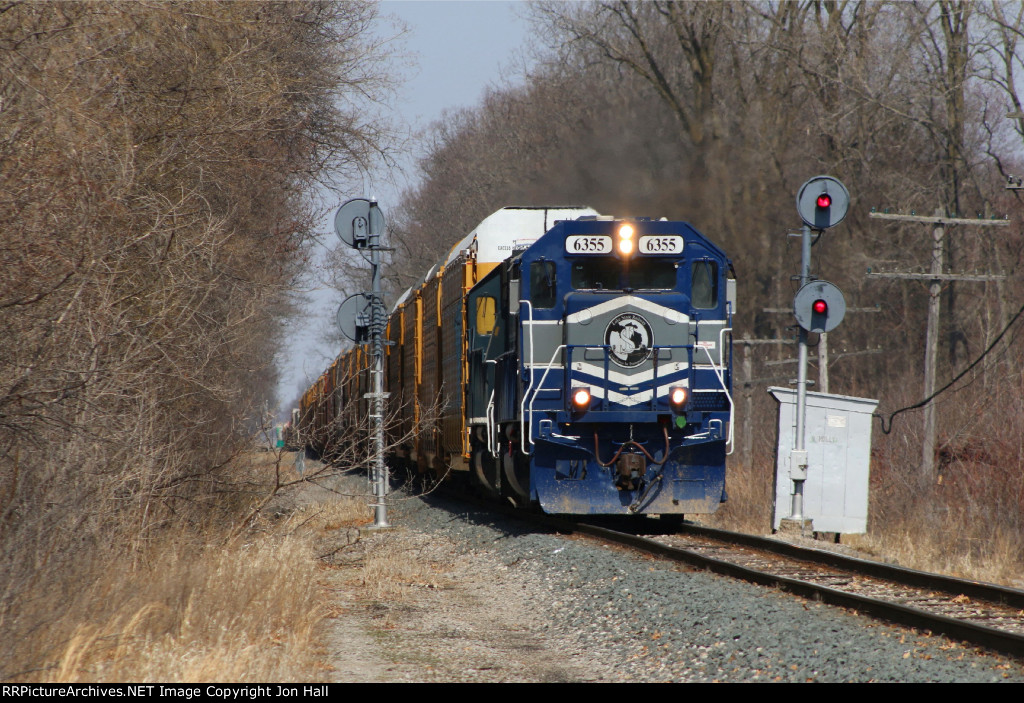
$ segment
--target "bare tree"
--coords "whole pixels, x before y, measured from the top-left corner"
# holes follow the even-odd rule
[[[44,633],[58,613],[46,598],[80,579],[107,551],[143,546],[168,520],[197,520],[233,486],[228,461],[251,441],[264,401],[272,400],[275,378],[271,365],[316,218],[317,186],[358,172],[387,150],[388,127],[368,99],[387,87],[386,56],[368,32],[377,10],[369,3],[86,2],[64,3],[11,2],[0,8],[0,368],[0,553],[6,565],[0,595],[4,679],[20,664],[11,650],[27,632]]]

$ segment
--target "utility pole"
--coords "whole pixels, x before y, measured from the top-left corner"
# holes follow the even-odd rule
[[[972,282],[1001,280],[1006,276],[979,274],[947,274],[943,272],[945,251],[944,242],[946,227],[952,225],[977,226],[1005,226],[1009,224],[1009,220],[988,220],[946,217],[940,207],[932,217],[871,212],[869,217],[876,219],[932,224],[932,247],[930,273],[874,272],[869,270],[867,275],[882,278],[921,280],[929,281],[929,301],[926,328],[926,339],[924,381],[924,398],[928,399],[924,406],[923,437],[921,472],[922,477],[931,478],[935,473],[936,413],[932,397],[935,393],[940,317],[940,297],[944,281],[968,281]]]

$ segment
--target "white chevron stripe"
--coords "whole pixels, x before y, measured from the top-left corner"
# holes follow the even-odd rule
[[[585,315],[595,316],[627,307],[634,307],[662,317],[672,314],[677,324],[686,324],[689,320],[688,316],[676,310],[636,296],[625,295],[615,297],[593,306],[579,311],[570,315],[566,318],[568,323],[579,323]]]
[[[609,367],[608,378],[610,382],[626,385],[634,385],[654,379],[654,368],[632,374],[614,370]],[[604,367],[590,363],[574,361],[569,373],[582,373],[602,379],[605,377]],[[658,365],[659,378],[688,370],[688,362],[666,362]]]

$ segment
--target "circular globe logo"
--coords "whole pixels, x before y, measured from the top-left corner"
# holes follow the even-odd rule
[[[613,318],[606,329],[604,337],[604,343],[609,346],[612,360],[622,367],[631,368],[638,366],[650,357],[653,344],[653,333],[650,325],[644,317],[634,313],[624,313]]]

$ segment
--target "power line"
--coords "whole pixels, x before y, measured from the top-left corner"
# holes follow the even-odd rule
[[[897,415],[906,411],[916,409],[924,406],[950,388],[981,362],[995,347],[1024,313],[1024,304],[1015,315],[987,348],[982,352],[980,356],[944,386],[922,400],[912,405],[901,408],[888,415],[888,428],[886,424],[886,419],[882,414],[875,412],[874,416],[880,419],[882,432],[888,435],[891,431],[893,419]]]
[[[940,297],[943,281],[966,280],[978,281],[999,280],[999,278],[982,275],[947,274],[943,272],[946,228],[950,225],[973,226],[1008,226],[1009,220],[975,220],[946,216],[939,207],[934,217],[871,212],[869,216],[874,219],[893,220],[933,225],[932,234],[933,243],[930,272],[926,274],[889,272],[878,274],[869,271],[867,276],[929,280],[929,299],[927,320],[924,371],[924,394],[928,397],[920,403],[924,406],[924,419],[921,471],[923,475],[930,476],[934,473],[935,447],[937,428],[936,408],[929,401],[937,395],[935,388],[937,365],[940,307]],[[883,432],[887,433],[883,422]]]

